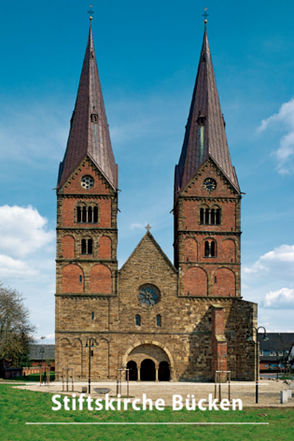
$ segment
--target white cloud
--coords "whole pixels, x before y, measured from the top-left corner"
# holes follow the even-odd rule
[[[244,267],[244,274],[258,274],[258,275],[270,272],[272,274],[276,273],[281,275],[282,274],[287,274],[288,277],[292,278],[294,283],[294,245],[284,244],[266,253],[259,258],[252,266],[248,267]]]
[[[262,306],[265,308],[280,309],[290,309],[288,308],[294,309],[294,289],[286,288],[282,288],[280,289],[275,291],[271,291],[267,293],[263,302],[262,301]]]
[[[17,259],[14,259],[8,256],[2,255],[0,255],[0,276],[1,278],[6,277],[4,278],[11,277],[31,277],[36,275],[37,271],[31,268],[30,267],[27,263]]]
[[[0,207],[0,253],[15,258],[22,258],[32,254],[51,242],[54,237],[54,232],[46,230],[47,220],[39,214],[37,210],[30,206],[26,207],[4,205]]]
[[[259,132],[263,132],[276,123],[283,126],[287,131],[285,135],[280,138],[279,146],[276,150],[274,154],[278,163],[277,167],[280,174],[288,174],[294,172],[294,97],[291,100],[287,102],[282,104],[278,112],[263,120],[262,121],[258,129]]]

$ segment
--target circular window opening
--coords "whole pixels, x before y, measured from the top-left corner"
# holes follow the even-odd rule
[[[150,284],[143,284],[139,289],[138,299],[142,305],[151,306],[152,306],[159,302],[160,298],[160,293],[159,289],[155,286]]]
[[[92,176],[86,175],[87,176],[83,176],[81,180],[81,184],[82,188],[87,189],[89,189],[93,187],[94,183],[94,178],[93,180]]]

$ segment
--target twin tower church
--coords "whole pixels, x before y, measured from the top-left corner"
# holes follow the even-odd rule
[[[96,60],[91,25],[65,154],[59,169],[57,193],[56,373],[58,379],[68,367],[72,370],[74,379],[84,381],[87,377],[90,356],[92,380],[115,380],[121,367],[129,369],[130,380],[145,381],[207,381],[215,379],[215,371],[230,371],[233,380],[253,380],[255,371],[254,342],[257,317],[257,304],[242,300],[240,289],[240,214],[241,194],[236,173],[231,161],[225,130],[225,123],[220,106],[206,29],[205,28],[197,75],[182,148],[179,161],[175,168],[174,193],[174,263],[170,261],[148,229],[129,258],[119,270],[117,261],[118,169],[113,153]]]

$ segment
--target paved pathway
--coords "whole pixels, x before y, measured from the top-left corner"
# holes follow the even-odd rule
[[[172,395],[177,394],[182,395],[184,400],[188,394],[194,394],[196,401],[202,398],[207,398],[208,394],[214,394],[214,389],[215,385],[212,383],[189,383],[183,382],[179,383],[167,382],[130,382],[129,387],[129,394],[131,397],[142,398],[143,393],[147,394],[147,397],[152,399],[163,398],[168,406],[172,404]],[[289,400],[287,404],[280,405],[280,391],[284,389],[290,389],[289,385],[282,381],[270,380],[261,380],[259,384],[259,404],[255,403],[255,382],[231,382],[231,399],[241,399],[244,407],[250,406],[255,407],[294,407],[294,388],[293,390],[293,398]],[[49,385],[41,385],[38,383],[29,383],[15,387],[35,391],[55,393],[62,393],[62,384],[53,382]],[[116,392],[116,382],[100,382],[98,383],[92,383],[91,397],[96,398],[102,396],[101,392],[109,391],[109,396],[115,396]],[[221,384],[221,398],[228,398],[228,384]],[[82,387],[87,386],[87,383],[75,384],[75,393],[82,393]],[[126,383],[122,383],[122,396],[126,396],[127,392],[127,387]],[[69,394],[71,391],[71,384],[69,384]]]

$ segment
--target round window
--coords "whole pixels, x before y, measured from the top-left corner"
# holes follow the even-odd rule
[[[150,284],[144,284],[139,288],[139,292],[138,296],[139,300],[142,305],[150,306],[154,305],[159,302],[160,298],[160,293],[159,289],[155,286]]]
[[[92,176],[86,175],[87,176],[83,176],[81,180],[81,184],[82,188],[87,189],[89,189],[93,187],[94,183],[94,178],[93,180]]]

